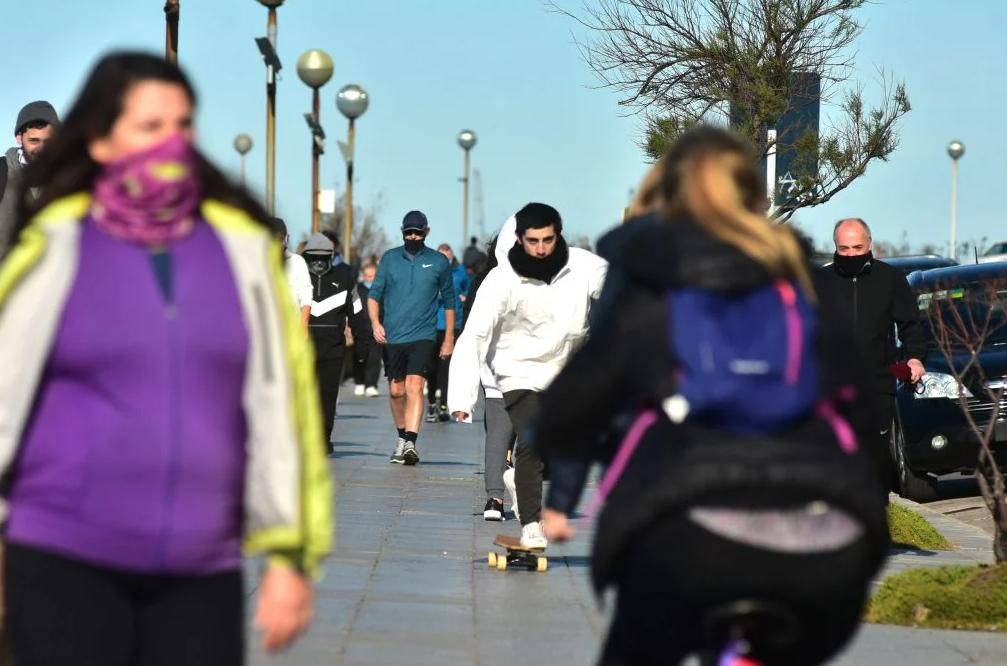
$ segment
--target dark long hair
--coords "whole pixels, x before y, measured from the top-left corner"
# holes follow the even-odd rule
[[[180,85],[184,90],[195,108],[197,100],[195,90],[184,73],[176,66],[157,56],[139,52],[116,52],[104,56],[91,71],[80,93],[51,142],[38,160],[25,168],[14,239],[33,215],[50,203],[68,195],[91,190],[102,167],[90,157],[88,146],[91,141],[107,135],[122,112],[123,100],[132,86],[143,81],[156,81]],[[258,222],[269,227],[269,218],[261,205],[243,189],[235,185],[197,151],[198,171],[204,197],[217,199],[242,209]],[[40,188],[42,193],[38,201],[32,201],[28,193],[30,188]]]

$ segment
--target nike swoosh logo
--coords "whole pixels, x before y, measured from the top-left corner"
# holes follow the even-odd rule
[[[428,268],[433,266],[433,264],[422,264],[422,268]]]

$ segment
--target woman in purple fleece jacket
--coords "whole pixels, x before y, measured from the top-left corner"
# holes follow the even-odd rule
[[[25,419],[14,429],[16,408],[0,408],[0,436],[19,430],[3,491],[10,508],[5,530],[7,629],[18,666],[73,664],[77,666],[240,665],[244,654],[242,541],[272,553],[261,586],[256,619],[266,649],[281,649],[306,627],[312,610],[309,574],[328,543],[309,549],[311,531],[332,532],[327,507],[312,513],[296,494],[312,481],[332,498],[324,463],[297,457],[297,442],[320,434],[314,385],[298,381],[294,339],[284,344],[283,314],[290,298],[270,287],[272,246],[261,207],[232,185],[193,148],[194,91],[180,70],[157,57],[121,53],[104,58],[93,71],[48,156],[28,178],[45,179],[44,212],[21,210],[23,237],[0,272],[0,339],[11,343],[19,316],[35,318],[33,331],[44,346]],[[38,305],[55,313],[50,328],[23,303],[25,292],[43,293],[49,300]],[[303,396],[311,406],[291,417],[288,407]],[[47,236],[33,257],[33,236]],[[16,263],[35,263],[15,278]],[[78,211],[52,221],[82,201]],[[53,268],[53,256],[70,257]],[[283,515],[284,501],[296,507]],[[279,439],[294,443],[281,451]]]

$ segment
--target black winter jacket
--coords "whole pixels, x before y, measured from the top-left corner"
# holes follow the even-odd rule
[[[315,348],[316,358],[320,360],[333,360],[344,356],[346,342],[345,329],[348,322],[355,337],[360,337],[364,332],[358,329],[358,320],[350,316],[362,310],[362,303],[359,298],[353,269],[345,263],[339,263],[321,275],[311,274],[313,289],[312,313],[309,320],[309,329]]]
[[[895,379],[890,370],[892,364],[899,360],[915,359],[925,362],[927,351],[926,335],[915,298],[902,272],[890,265],[875,259],[870,262],[860,274],[854,276],[842,274],[834,264],[821,268],[820,272],[825,288],[831,291],[839,309],[840,319],[850,323],[861,356],[872,378],[875,393],[894,396],[896,386]],[[895,326],[903,346],[901,358],[895,350]]]
[[[598,590],[611,581],[622,549],[668,512],[680,511],[699,502],[746,506],[775,506],[821,498],[858,516],[866,526],[878,564],[887,555],[888,539],[882,490],[870,446],[862,445],[856,455],[843,454],[830,427],[815,418],[786,432],[764,437],[738,436],[702,430],[689,424],[673,425],[660,410],[661,401],[675,393],[675,361],[672,357],[666,295],[671,287],[690,286],[719,291],[751,290],[772,279],[759,265],[741,253],[707,235],[686,219],[671,223],[642,224],[621,243],[622,257],[609,269],[620,271],[623,278],[606,301],[611,309],[596,320],[591,336],[543,395],[535,442],[550,459],[551,488],[545,506],[570,513],[579,499],[585,475],[573,471],[591,461],[609,462],[619,440],[609,430],[624,414],[657,408],[660,418],[643,439],[598,518],[591,573]],[[869,383],[857,360],[849,324],[834,320],[840,311],[818,280],[815,287],[820,292],[818,356],[822,397],[833,395],[841,386],[855,387],[855,403],[838,406],[862,443],[876,441]]]

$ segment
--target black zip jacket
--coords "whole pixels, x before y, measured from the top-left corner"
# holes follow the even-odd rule
[[[903,273],[898,269],[874,258],[858,275],[850,276],[842,274],[834,264],[824,267],[819,271],[826,289],[831,290],[842,318],[852,324],[852,331],[867,371],[871,374],[875,392],[884,395],[894,395],[896,387],[895,379],[889,368],[898,360],[916,359],[925,363],[927,351],[926,335],[915,298]],[[897,354],[895,343],[895,326],[902,344],[901,354]]]
[[[687,220],[658,224],[643,224],[622,243],[621,257],[611,268],[623,274],[616,293],[606,299],[610,309],[595,321],[591,336],[544,393],[534,442],[549,457],[551,482],[546,507],[569,513],[578,503],[589,463],[610,461],[626,429],[627,417],[645,409],[658,409],[659,422],[646,433],[598,519],[591,572],[598,590],[611,581],[623,547],[664,516],[700,502],[722,505],[769,506],[821,499],[846,509],[864,521],[878,563],[887,554],[888,542],[882,491],[870,443],[876,439],[870,383],[858,359],[849,326],[820,278],[812,274],[819,297],[819,336],[816,349],[823,398],[835,394],[840,387],[853,386],[855,402],[836,406],[863,444],[854,456],[843,453],[826,422],[814,419],[771,437],[742,437],[671,423],[659,409],[663,400],[676,392],[666,293],[673,287],[690,286],[719,291],[741,291],[759,287],[772,279],[762,267],[737,250],[710,237]]]
[[[346,338],[345,331],[350,315],[361,311],[362,307],[353,270],[349,265],[342,263],[332,267],[321,275],[311,274],[313,289],[312,312],[309,321],[309,328],[315,348],[316,358],[320,360],[329,360],[342,357],[345,353]],[[363,331],[358,331],[357,321],[351,318],[349,322],[354,335],[359,337]]]

